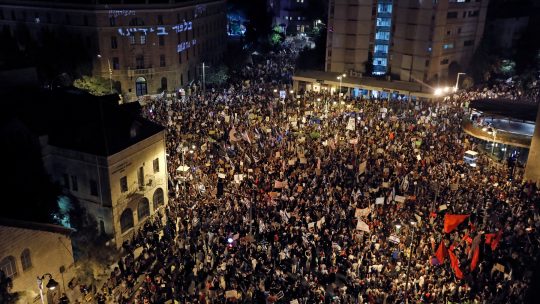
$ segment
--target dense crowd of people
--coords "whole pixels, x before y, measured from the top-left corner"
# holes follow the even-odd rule
[[[507,102],[534,103],[540,103],[540,78],[528,84],[524,84],[520,82],[508,81],[501,81],[490,86],[479,85],[468,90],[461,90],[455,94],[456,98],[472,100],[481,99],[505,100]],[[447,96],[446,100],[450,99],[451,96]]]
[[[286,49],[269,55],[259,63],[242,69],[227,87],[198,93],[178,101],[157,100],[143,106],[144,116],[167,127],[167,146],[170,192],[168,205],[153,219],[147,221],[131,242],[123,244],[124,255],[97,297],[99,303],[296,303],[439,303],[458,302],[491,303],[524,303],[532,277],[532,267],[538,263],[540,239],[539,192],[535,185],[518,177],[509,181],[507,168],[492,165],[487,158],[479,156],[474,167],[463,161],[464,151],[476,148],[461,130],[461,120],[468,110],[464,106],[465,98],[440,103],[346,98],[342,101],[323,92],[291,93],[290,80],[296,52]],[[279,97],[279,91],[286,91],[286,98]]]

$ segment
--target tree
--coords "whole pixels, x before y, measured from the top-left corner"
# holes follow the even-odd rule
[[[73,84],[73,86],[86,91],[93,95],[97,96],[101,96],[111,94],[111,85],[110,80],[100,77],[82,76],[82,78],[76,79]],[[116,91],[113,85],[113,92]]]
[[[209,69],[211,70],[205,75],[205,80],[207,85],[219,86],[225,83],[226,83],[229,78],[229,74],[227,66],[226,66],[222,64],[217,67],[217,68],[213,69]]]
[[[284,41],[285,37],[280,27],[279,26],[275,26],[272,31],[271,35],[270,36],[270,42],[272,46],[277,46],[281,44]]]

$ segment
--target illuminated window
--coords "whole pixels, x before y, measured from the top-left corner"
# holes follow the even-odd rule
[[[145,36],[144,34],[140,36],[140,44],[146,44],[146,34]]]
[[[443,47],[443,49],[450,49],[454,48],[454,44],[452,43],[447,43],[449,44],[444,44]]]
[[[375,39],[380,40],[389,40],[390,33],[388,32],[380,31],[382,32],[376,32]]]
[[[376,25],[379,26],[384,26],[389,27],[391,24],[391,19],[389,18],[377,18],[377,22]]]
[[[131,46],[132,45],[136,44],[135,43],[135,36],[133,35],[131,36],[129,36]]]

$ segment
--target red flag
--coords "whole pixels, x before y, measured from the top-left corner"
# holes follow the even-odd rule
[[[447,254],[447,250],[444,245],[444,241],[441,241],[441,242],[436,252],[436,256],[439,261],[439,263],[443,263]]]
[[[459,268],[459,263],[457,258],[454,254],[452,250],[453,249],[451,246],[451,250],[448,251],[449,257],[451,264],[452,269],[453,269],[455,274],[458,279],[462,279],[463,278],[463,274]]]
[[[489,234],[485,234],[485,243],[486,245],[490,245],[493,239],[495,238],[496,234],[494,233],[487,233]]]
[[[472,271],[477,267],[479,259],[480,247],[477,247],[474,251],[471,263],[471,271]]]
[[[497,234],[495,238],[491,241],[491,249],[494,250],[496,249],[499,243],[501,238],[502,238],[502,230],[500,230]]]
[[[465,241],[467,241],[465,242],[469,245],[471,245],[473,241],[471,237],[470,237],[468,233],[466,234],[465,234],[462,240]]]
[[[444,231],[445,233],[449,233],[453,231],[456,227],[466,219],[470,216],[468,215],[460,215],[446,214],[444,218]]]

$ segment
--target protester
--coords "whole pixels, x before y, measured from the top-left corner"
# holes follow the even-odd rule
[[[508,179],[508,168],[491,165],[488,158],[481,156],[474,168],[463,161],[464,152],[475,147],[461,129],[461,121],[466,112],[459,100],[438,103],[352,98],[346,97],[342,104],[337,96],[324,92],[290,93],[290,82],[296,51],[286,47],[281,52],[269,55],[237,72],[226,87],[210,89],[179,100],[156,100],[143,106],[144,116],[167,127],[167,151],[171,193],[165,211],[147,222],[131,241],[123,244],[124,255],[101,290],[99,299],[105,297],[109,303],[165,303],[172,300],[184,303],[403,303],[406,298],[413,303],[471,302],[480,303],[523,303],[539,254],[540,194],[535,185],[520,178]],[[190,167],[187,172],[177,169],[184,165]]]

